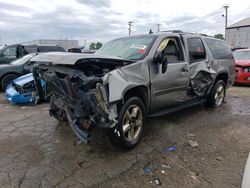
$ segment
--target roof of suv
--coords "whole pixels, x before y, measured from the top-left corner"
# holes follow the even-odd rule
[[[173,36],[188,35],[196,37],[208,38],[221,41],[225,41],[220,39],[219,39],[212,36],[209,36],[205,34],[199,33],[181,32],[183,31],[177,30],[171,30],[167,31],[162,31],[150,34],[139,34],[130,36],[130,37],[143,36],[151,35],[156,36],[162,36],[162,35],[164,36],[169,35]],[[122,36],[121,38],[123,38]]]

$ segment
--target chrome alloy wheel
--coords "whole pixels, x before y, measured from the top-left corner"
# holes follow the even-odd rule
[[[143,118],[142,111],[139,106],[135,105],[134,105],[129,106],[129,107],[124,115],[123,119],[122,124],[123,135],[126,140],[130,142],[133,142],[137,140],[139,136],[142,129],[143,123]]]
[[[225,89],[223,85],[224,84],[219,84],[216,90],[214,97],[216,106],[220,106],[224,99],[225,95]]]

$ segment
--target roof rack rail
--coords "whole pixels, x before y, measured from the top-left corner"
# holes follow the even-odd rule
[[[185,33],[183,31],[179,30],[167,30],[163,31],[160,32],[166,32],[179,33]]]
[[[197,34],[203,36],[207,36],[205,37],[209,36],[209,35],[201,33],[196,32],[198,33],[186,32],[184,32],[180,30],[167,30],[165,31],[160,31],[163,32],[169,32],[173,33],[186,34]]]

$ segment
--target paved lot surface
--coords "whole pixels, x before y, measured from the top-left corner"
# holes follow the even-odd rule
[[[88,145],[76,145],[76,139],[70,128],[65,124],[60,124],[48,115],[48,103],[35,106],[15,106],[8,104],[4,101],[2,92],[0,96],[0,187],[103,187],[121,188],[126,187],[157,187],[155,177],[160,180],[161,187],[216,187],[221,188],[240,187],[245,164],[250,148],[250,87],[233,87],[228,92],[227,102],[219,109],[209,109],[202,106],[194,107],[165,117],[150,119],[147,128],[145,138],[139,146],[130,151],[120,151],[110,146],[102,132],[96,130],[92,136],[93,142]],[[176,151],[170,152],[165,151],[168,146],[176,146]],[[194,148],[187,142],[191,141],[197,142],[198,146]]]

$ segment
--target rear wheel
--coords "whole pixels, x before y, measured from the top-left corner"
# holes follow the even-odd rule
[[[128,99],[123,106],[122,106],[118,116],[118,123],[115,128],[107,130],[107,135],[111,143],[117,146],[122,148],[129,149],[134,147],[141,141],[146,123],[146,110],[144,105],[142,101],[137,97],[133,97],[129,99]]]
[[[3,77],[1,80],[1,86],[3,91],[5,91],[7,87],[12,81],[18,77],[16,74],[8,74],[4,76]]]
[[[210,95],[207,100],[207,104],[209,107],[213,107],[215,108],[221,106],[221,105],[223,102],[225,98],[226,91],[225,84],[223,80],[218,80],[214,86],[214,87]]]

